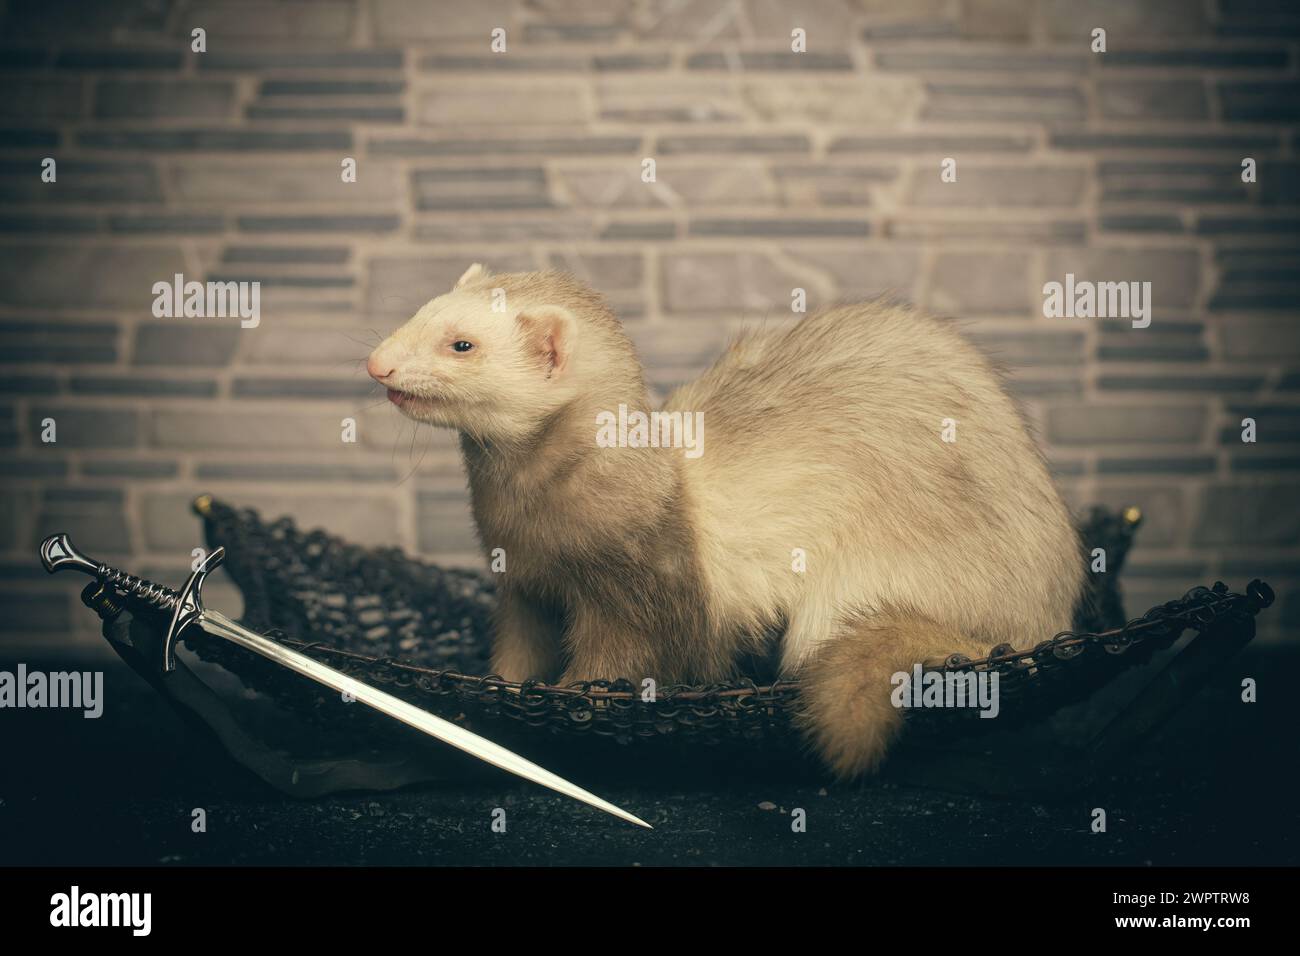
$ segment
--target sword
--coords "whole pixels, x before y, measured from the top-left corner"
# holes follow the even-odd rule
[[[66,569],[81,571],[155,611],[172,612],[163,645],[162,669],[167,673],[176,669],[175,644],[182,632],[194,626],[212,637],[228,641],[327,687],[351,697],[384,714],[490,764],[647,829],[653,829],[647,822],[495,743],[253,631],[203,605],[201,591],[206,576],[223,561],[225,549],[221,546],[207,556],[178,592],[115,569],[86,557],[73,546],[67,534],[60,532],[45,539],[40,548],[41,561],[49,574]]]

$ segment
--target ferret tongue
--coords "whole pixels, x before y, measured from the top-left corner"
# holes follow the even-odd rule
[[[399,391],[389,388],[387,391],[388,400],[395,405],[400,406],[404,402],[407,397],[405,394]]]

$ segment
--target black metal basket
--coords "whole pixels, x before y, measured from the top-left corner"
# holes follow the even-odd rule
[[[799,685],[794,681],[769,681],[756,674],[718,685],[659,687],[652,700],[627,682],[592,682],[569,686],[510,682],[488,674],[490,615],[495,598],[490,574],[442,568],[410,558],[393,548],[362,548],[320,531],[302,531],[287,517],[269,522],[204,495],[193,506],[203,520],[208,546],[226,548],[225,568],[245,596],[244,623],[345,672],[404,696],[427,710],[471,726],[506,721],[536,733],[602,735],[624,743],[670,735],[709,742],[742,739],[788,740],[797,736],[791,719],[798,705]],[[1273,601],[1268,586],[1256,580],[1240,595],[1220,584],[1195,590],[1126,622],[1116,580],[1141,518],[1135,508],[1118,514],[1094,508],[1079,526],[1084,549],[1106,548],[1107,572],[1092,574],[1072,632],[1048,636],[1029,650],[993,647],[985,658],[920,662],[930,671],[998,671],[1002,720],[980,721],[973,707],[909,710],[909,734],[962,734],[1023,724],[1085,697],[1129,666],[1143,662],[1190,630],[1202,634],[1226,629],[1233,650],[1253,634],[1253,615]],[[283,699],[301,713],[317,713],[324,725],[338,722],[338,709],[318,690],[264,660],[220,641],[198,642],[195,653],[236,673],[250,686]]]

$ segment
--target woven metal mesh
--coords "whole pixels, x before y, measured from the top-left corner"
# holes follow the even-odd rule
[[[626,682],[596,682],[560,688],[531,681],[520,686],[488,675],[490,616],[496,598],[490,574],[441,568],[409,558],[396,549],[363,548],[319,531],[302,531],[290,520],[263,521],[254,511],[235,508],[205,496],[196,501],[209,546],[227,548],[226,569],[245,595],[244,623],[339,669],[395,692],[442,716],[470,723],[507,719],[538,731],[609,736],[624,741],[675,734],[708,740],[790,737],[799,691],[797,682],[769,682],[747,678],[716,685],[659,687],[652,701]],[[914,732],[970,732],[1027,721],[1083,698],[1126,667],[1145,661],[1189,629],[1200,631],[1230,616],[1255,613],[1268,602],[1259,584],[1242,596],[1221,585],[1196,589],[1133,620],[1124,622],[1115,583],[1138,521],[1132,512],[1119,515],[1095,508],[1079,527],[1084,548],[1105,547],[1109,571],[1092,575],[1072,632],[1051,637],[1026,652],[1002,646],[976,662],[959,657],[924,663],[928,671],[998,671],[1002,720],[976,721],[974,708],[911,711],[907,714]],[[240,674],[245,682],[332,722],[339,712],[321,693],[265,661],[222,642],[200,642],[195,652]]]

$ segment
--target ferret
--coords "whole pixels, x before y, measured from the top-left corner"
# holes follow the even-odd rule
[[[654,412],[634,347],[602,295],[577,279],[554,271],[492,275],[477,263],[372,351],[366,367],[405,416],[458,431],[481,543],[506,554],[493,642],[492,670],[506,680],[614,680],[707,683],[734,678],[739,662],[779,634],[780,676],[800,681],[798,724],[833,772],[848,778],[876,770],[904,723],[892,697],[895,676],[956,652],[977,658],[1002,642],[1025,648],[1068,627],[1085,579],[1074,524],[1022,419],[991,366],[950,324],[886,300],[826,307],[790,325],[743,333],[702,377],[671,394],[661,410],[701,422],[704,440],[694,456],[669,442],[597,442],[598,430],[625,406],[625,417]]]

